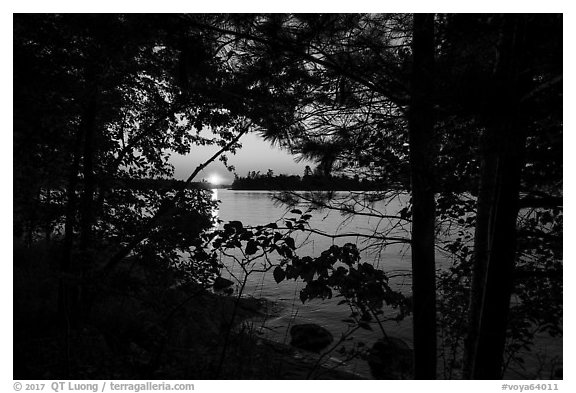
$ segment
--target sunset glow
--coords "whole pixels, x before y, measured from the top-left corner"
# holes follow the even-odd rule
[[[217,174],[213,173],[215,174],[211,174],[208,179],[208,182],[214,185],[217,185],[221,183],[222,182],[222,178]]]

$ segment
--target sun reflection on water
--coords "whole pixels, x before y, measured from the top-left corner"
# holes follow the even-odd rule
[[[211,215],[212,213],[213,223],[213,230],[218,229],[219,225],[218,218],[220,209],[219,208],[219,204],[216,204],[212,210]],[[217,201],[218,199],[218,189],[215,188],[210,190],[211,192],[211,201]]]

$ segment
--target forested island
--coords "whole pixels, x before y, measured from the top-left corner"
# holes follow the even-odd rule
[[[264,175],[257,171],[250,171],[246,177],[236,176],[229,189],[236,190],[267,190],[290,191],[365,191],[374,191],[382,189],[382,181],[376,180],[360,179],[359,176],[349,177],[345,174],[333,175],[324,175],[317,172],[314,175],[309,166],[306,166],[304,176],[279,174],[275,176],[272,170],[268,170]],[[391,184],[390,189],[395,188]]]
[[[561,14],[14,14],[13,19],[13,272],[14,380],[278,379],[562,379],[563,373],[563,18]],[[341,193],[287,192],[274,201],[285,209],[264,223],[247,223],[249,204],[233,204],[235,219],[219,219],[219,199],[201,177],[215,162],[235,171],[228,158],[240,150],[249,133],[315,165],[296,177],[253,171],[234,180],[234,190],[345,191]],[[347,316],[323,324],[288,319],[296,305],[306,306],[329,301]],[[201,155],[211,153],[181,180],[174,180],[173,155]],[[269,320],[286,318],[281,342],[260,335]],[[281,299],[257,296],[287,287],[294,298],[287,307]],[[388,270],[393,247],[400,247],[402,269]],[[353,361],[363,362],[364,374],[341,371]],[[262,273],[259,292],[246,293],[252,278]],[[389,332],[399,323],[410,324],[403,338]],[[330,211],[341,221],[318,228]],[[337,232],[343,223],[362,219],[346,233]],[[368,332],[365,341],[351,345],[351,337]],[[554,351],[541,350],[542,343],[555,343]]]

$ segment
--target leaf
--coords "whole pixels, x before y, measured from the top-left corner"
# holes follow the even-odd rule
[[[289,237],[287,237],[286,239],[285,237],[285,242],[288,247],[293,250],[294,248],[295,250],[295,242],[293,238]]]
[[[302,211],[298,209],[294,209],[289,212],[295,214],[300,214],[301,216],[302,212]]]
[[[243,233],[240,236],[240,240],[249,240],[252,235],[254,235],[251,232],[247,231]]]
[[[258,249],[258,245],[257,244],[254,240],[250,240],[247,245],[245,251],[246,254],[248,255],[252,255],[256,253]]]
[[[238,221],[230,221],[229,223],[231,227],[232,227],[238,232],[242,231],[243,227],[243,226],[242,222]]]
[[[216,277],[213,284],[213,288],[216,290],[222,290],[230,287],[235,283],[230,280],[220,277]]]
[[[363,329],[372,331],[373,330],[371,326],[368,323],[364,322],[359,322],[358,325],[360,328],[364,328]]]
[[[273,274],[273,276],[277,284],[281,282],[286,278],[286,274],[284,270],[279,266],[278,266],[274,269]]]
[[[304,305],[306,299],[308,298],[307,292],[303,289],[302,291],[301,289],[300,295],[300,299]]]

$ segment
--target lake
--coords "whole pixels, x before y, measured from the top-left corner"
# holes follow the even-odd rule
[[[323,300],[315,300],[302,304],[299,298],[299,291],[303,287],[302,282],[286,281],[277,284],[270,272],[250,274],[244,293],[256,297],[263,297],[273,301],[277,307],[273,315],[257,328],[269,339],[286,343],[290,343],[289,327],[295,324],[306,323],[316,323],[328,329],[337,341],[349,326],[343,320],[350,317],[350,309],[345,305],[338,305],[339,298]],[[407,244],[392,244],[385,247],[375,244],[374,240],[356,236],[341,237],[334,239],[316,234],[300,233],[295,237],[298,255],[319,256],[322,251],[327,249],[333,244],[342,245],[346,243],[355,243],[362,252],[362,262],[368,261],[377,267],[394,276],[390,281],[394,287],[404,292],[410,291],[410,251]],[[362,193],[358,193],[358,206],[362,206],[363,216],[357,215],[348,219],[338,211],[332,211],[325,209],[311,212],[310,224],[312,228],[331,234],[344,234],[355,233],[369,235],[391,230],[390,236],[401,237],[409,237],[408,228],[392,228],[394,221],[373,215],[393,215],[405,206],[406,196],[397,196],[386,202],[382,201],[374,203],[367,202],[362,199]],[[274,192],[266,191],[243,191],[219,189],[214,191],[214,198],[221,201],[220,207],[216,214],[223,222],[235,220],[241,221],[245,226],[265,225],[281,218],[294,216],[287,207],[274,200]],[[384,322],[386,334],[405,340],[411,347],[412,343],[411,318],[398,322]],[[383,335],[375,325],[374,331],[358,330],[352,335],[353,339],[345,345],[348,350],[359,343],[369,347]],[[350,362],[344,367],[349,371],[368,377],[370,372],[366,363],[358,360]],[[225,263],[229,271],[223,273],[224,278],[241,278],[242,274],[240,267],[229,261]],[[385,316],[395,316],[395,310],[385,310]],[[348,193],[336,193],[337,197],[345,197]],[[338,356],[333,352],[332,361],[338,361]],[[305,210],[307,205],[301,205],[298,209]]]
[[[339,298],[309,301],[302,305],[298,294],[303,286],[301,281],[286,280],[277,285],[271,272],[250,274],[244,294],[273,301],[273,310],[265,320],[255,322],[254,327],[258,333],[271,340],[288,344],[290,340],[289,328],[294,324],[315,323],[324,327],[332,333],[336,341],[347,331],[348,325],[343,320],[349,318],[350,309],[345,305],[338,305]],[[314,210],[309,222],[312,228],[331,234],[353,234],[368,235],[387,232],[388,236],[409,238],[409,227],[399,227],[397,221],[384,217],[397,214],[406,205],[408,195],[395,195],[384,201],[370,202],[365,199],[371,197],[369,192],[359,192],[354,194],[358,214],[351,217],[343,215],[339,211],[323,210]],[[410,273],[411,269],[410,250],[407,244],[399,243],[383,246],[373,240],[360,236],[347,236],[334,239],[317,234],[301,233],[295,237],[299,256],[317,256],[333,244],[342,245],[349,242],[357,245],[361,252],[362,262],[368,261],[385,272],[390,278],[390,283],[393,288],[405,293],[410,293],[411,280]],[[285,217],[292,217],[291,209],[274,199],[275,191],[243,191],[219,189],[213,191],[213,198],[221,201],[218,211],[214,212],[224,222],[235,220],[241,221],[245,226],[265,225]],[[525,362],[520,368],[507,368],[505,379],[517,379],[534,378],[540,375],[542,367],[542,359],[562,359],[562,338],[553,338],[545,334],[538,334],[535,340],[535,345],[531,351],[521,351]],[[344,364],[339,363],[346,357],[333,350],[326,366],[338,366],[342,369],[370,378],[371,374],[367,363],[360,359],[347,360]],[[390,321],[382,323],[387,335],[402,339],[412,348],[412,319],[409,317],[400,322]],[[358,329],[344,345],[349,350],[355,346],[370,347],[383,335],[375,325],[373,331]],[[227,270],[222,276],[230,279],[232,275],[242,279],[242,270],[230,261],[225,262]],[[451,264],[449,257],[437,251],[436,259],[437,269],[443,269]],[[387,309],[383,317],[395,316],[394,310]],[[349,193],[336,193],[336,198],[344,198]],[[297,206],[302,212],[308,207],[305,203]]]

